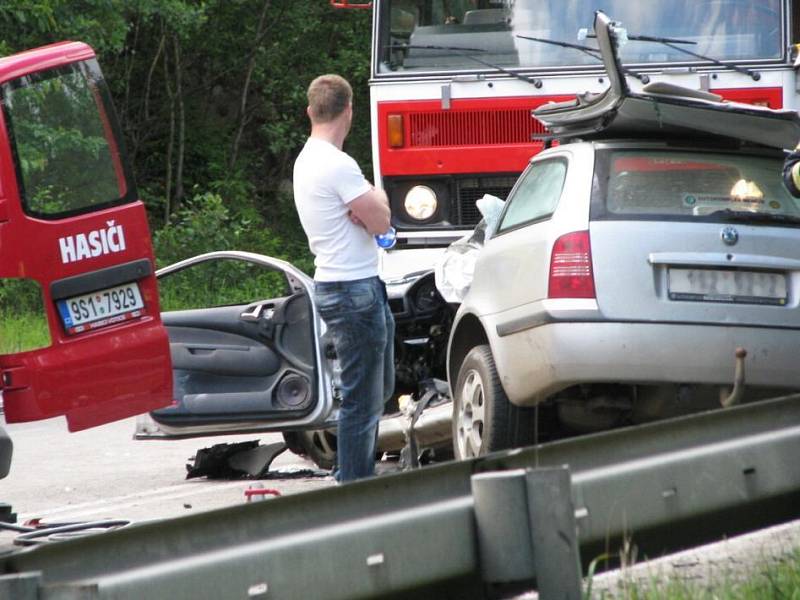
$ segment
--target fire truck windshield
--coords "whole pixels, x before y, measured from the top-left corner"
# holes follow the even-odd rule
[[[601,8],[631,33],[673,38],[695,42],[687,48],[698,54],[720,60],[741,63],[783,60],[785,3],[780,0],[681,0],[634,2],[627,0],[604,0],[601,6],[596,0],[389,0],[381,4],[377,22],[377,75],[430,72],[469,72],[492,71],[469,57],[474,54],[483,61],[506,69],[537,70],[597,68],[599,60],[577,50],[523,39],[519,35],[589,45],[581,39],[581,30],[591,30],[595,10]],[[638,42],[625,45],[620,52],[623,63],[631,65],[687,64],[704,62],[660,43]]]

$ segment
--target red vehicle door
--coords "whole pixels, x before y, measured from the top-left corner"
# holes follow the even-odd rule
[[[5,308],[0,318],[7,323],[18,319],[24,328],[27,304],[33,294],[46,318],[48,341],[36,349],[0,355],[3,397],[7,422],[29,421],[64,415],[72,432],[162,407],[172,401],[172,379],[167,335],[160,318],[152,248],[145,209],[136,192],[109,94],[92,49],[83,43],[65,42],[0,59],[0,281]]]

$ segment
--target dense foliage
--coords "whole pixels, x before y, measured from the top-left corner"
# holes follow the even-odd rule
[[[163,265],[205,251],[236,248],[282,257],[309,271],[311,264],[305,240],[295,215],[290,186],[292,164],[307,135],[305,88],[319,73],[338,72],[350,80],[355,91],[356,121],[346,149],[356,157],[370,177],[368,98],[370,11],[336,10],[325,0],[7,0],[0,4],[0,56],[66,39],[85,41],[95,48],[114,98],[141,196],[150,210],[158,262]]]

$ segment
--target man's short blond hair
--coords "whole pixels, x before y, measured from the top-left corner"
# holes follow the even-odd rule
[[[323,123],[330,122],[341,115],[352,101],[352,89],[349,83],[341,76],[334,74],[327,74],[318,77],[311,82],[307,92],[308,104],[312,121]]]

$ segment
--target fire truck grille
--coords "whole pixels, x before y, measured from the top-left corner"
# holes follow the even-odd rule
[[[474,227],[480,220],[481,216],[475,202],[486,194],[490,194],[505,200],[517,178],[513,177],[490,177],[470,178],[458,180],[456,184],[457,190],[458,208],[457,225]]]
[[[489,145],[530,143],[534,134],[540,135],[546,133],[544,126],[537,120],[531,116],[531,110],[524,109],[515,109],[475,111],[458,111],[422,112],[409,114],[411,147],[444,147],[474,145]]]

